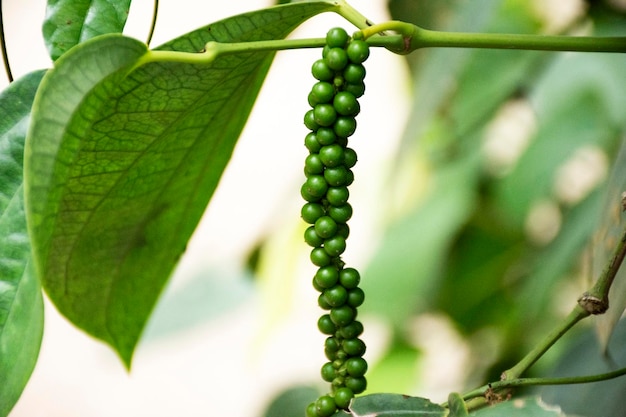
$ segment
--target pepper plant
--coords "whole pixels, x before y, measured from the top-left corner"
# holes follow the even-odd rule
[[[619,151],[625,132],[623,71],[626,46],[623,14],[594,6],[586,17],[599,33],[576,37],[567,31],[579,28],[574,21],[559,34],[540,34],[529,8],[514,1],[492,2],[498,17],[490,30],[460,32],[482,20],[471,15],[474,5],[455,4],[459,18],[452,32],[424,28],[437,21],[437,7],[427,2],[416,12],[410,2],[390,1],[391,22],[373,22],[343,0],[296,1],[230,17],[188,33],[155,48],[122,34],[131,0],[81,1],[49,1],[43,32],[54,67],[33,72],[13,81],[0,97],[0,159],[1,197],[0,236],[0,416],[10,415],[37,361],[43,326],[42,290],[70,322],[114,349],[127,369],[152,311],[218,185],[277,51],[317,47],[320,59],[311,63],[311,91],[303,108],[304,177],[302,188],[303,249],[309,246],[313,283],[322,312],[317,327],[328,337],[321,347],[329,362],[320,363],[321,378],[331,385],[301,407],[299,414],[311,417],[384,415],[395,416],[561,416],[526,387],[572,385],[612,380],[626,373],[626,367],[567,376],[533,375],[531,367],[579,322],[588,317],[606,315],[598,325],[604,350],[626,305],[623,296],[609,303],[610,288],[626,285],[617,272],[626,252],[626,239],[619,230],[624,157]],[[406,129],[405,152],[398,157],[399,175],[412,178],[426,158],[437,173],[433,190],[390,225],[364,273],[346,264],[342,256],[350,240],[349,220],[358,209],[348,202],[357,168],[358,141],[378,140],[358,130],[359,98],[367,94],[367,67],[373,48],[406,56],[414,75],[417,110]],[[413,393],[371,388],[400,349],[406,353],[400,363],[413,363],[416,351],[407,341],[407,323],[424,308],[443,311],[468,335],[492,325],[503,328],[499,358],[477,378],[468,378],[468,388],[439,404]],[[498,110],[530,94],[539,115],[548,115],[514,164],[485,163],[483,136],[493,146]],[[552,178],[568,178],[567,161],[586,145],[610,159],[613,173],[606,185],[577,198],[565,193],[574,186],[552,190]],[[570,301],[570,313],[545,323],[558,279],[571,270],[591,236],[595,233],[593,283]],[[560,65],[553,52],[571,51],[573,64],[605,69],[605,79],[566,102],[550,103],[562,91],[559,78],[548,71]],[[367,362],[362,308],[387,320],[397,340],[377,364]],[[304,21],[327,11],[345,18],[346,28],[320,28],[319,38],[285,38]],[[541,200],[560,192],[558,203],[546,206],[562,220],[555,232],[525,223]],[[527,346],[517,335],[534,326],[546,334]],[[463,81],[495,75],[502,77],[477,84]],[[520,33],[496,33],[507,22]],[[531,74],[547,74],[537,83]],[[10,78],[10,61],[3,57]]]

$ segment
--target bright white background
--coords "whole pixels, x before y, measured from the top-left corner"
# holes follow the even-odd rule
[[[260,296],[249,296],[245,305],[217,319],[176,334],[173,338],[143,340],[135,356],[132,372],[128,374],[110,349],[80,332],[58,315],[53,306],[46,304],[46,328],[40,358],[32,378],[10,417],[128,417],[215,416],[248,417],[257,415],[275,393],[293,383],[317,381],[323,358],[323,338],[314,328],[319,312],[314,291],[309,288],[312,266],[295,267],[291,305],[281,321],[268,323],[264,301]],[[306,97],[313,81],[309,71],[310,65],[319,55],[319,50],[279,52],[235,153],[209,208],[167,290],[176,288],[191,277],[209,269],[231,271],[233,262],[240,260],[261,236],[278,231],[288,237],[299,226],[299,187],[303,178],[302,167],[306,152],[302,143],[306,131],[301,121],[307,108]],[[347,262],[358,267],[364,265],[371,241],[376,237],[377,188],[381,186],[381,174],[390,163],[406,117],[408,85],[402,59],[384,51],[375,50],[367,63],[367,92],[361,101],[362,112],[358,118],[359,128],[351,143],[359,155],[359,163],[355,169],[356,179],[351,192],[355,210]],[[43,44],[40,27],[45,11],[45,0],[8,0],[3,3],[9,55],[16,78],[32,70],[51,66]],[[162,0],[159,18],[152,44],[157,45],[188,31],[228,16],[268,6],[270,2],[258,0],[219,1],[183,0]],[[126,33],[144,40],[148,31],[151,2],[147,0],[134,0]],[[326,14],[312,19],[294,33],[292,37],[322,37],[329,28],[338,25],[350,30],[350,25],[334,15]],[[350,3],[373,21],[388,20],[384,0],[354,0]],[[365,334],[369,355],[375,357],[379,340]],[[303,244],[294,250],[298,258],[307,251]],[[0,88],[7,85],[6,77],[0,77]],[[158,328],[160,323],[156,320],[149,327]]]

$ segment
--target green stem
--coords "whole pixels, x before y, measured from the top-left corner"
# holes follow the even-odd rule
[[[5,69],[9,82],[13,82],[13,77],[8,57],[6,46],[5,36],[4,29],[4,22],[2,10],[2,1],[0,0],[0,49],[2,54],[2,58]]]
[[[462,33],[458,32],[440,32],[417,28],[410,44],[411,50],[426,47],[449,47],[503,49],[516,49],[552,51],[601,52],[626,52],[626,37],[591,37],[569,36],[554,36],[519,34]]]
[[[159,4],[159,0],[154,0],[154,4],[151,22],[150,28],[146,43],[148,45],[150,45],[155,29],[158,15]]]
[[[625,228],[622,236],[615,249],[609,263],[605,268],[593,287],[588,291],[584,293],[578,301],[580,306],[586,310],[591,314],[603,314],[609,307],[609,294],[610,288],[619,269],[626,255],[626,229]]]
[[[567,385],[589,383],[603,381],[626,375],[626,367],[615,371],[599,374],[585,376],[569,377],[537,378],[519,378],[499,381],[480,387],[465,394],[461,397],[466,401],[476,398],[483,397],[488,390],[496,391],[511,388],[546,385]]]
[[[505,371],[502,375],[502,379],[506,381],[518,378],[526,371],[544,354],[568,331],[577,323],[581,320],[591,314],[579,305],[576,305],[570,313],[558,327],[554,329],[518,363],[513,367]]]
[[[373,25],[373,23],[358,11],[351,6],[344,0],[338,0],[338,7],[335,13],[337,13],[358,28],[361,29],[367,28]]]

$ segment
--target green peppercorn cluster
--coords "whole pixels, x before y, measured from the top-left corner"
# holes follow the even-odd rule
[[[347,409],[353,397],[366,389],[365,373],[368,366],[363,356],[367,347],[359,337],[363,331],[363,325],[357,319],[357,308],[364,302],[364,292],[359,286],[360,277],[357,270],[346,266],[340,257],[346,248],[346,240],[349,234],[348,221],[354,213],[349,202],[349,187],[354,179],[351,169],[357,162],[357,156],[354,150],[348,147],[348,139],[356,130],[356,117],[361,109],[357,100],[365,91],[364,79],[366,73],[363,63],[369,55],[369,46],[364,40],[352,40],[342,28],[333,28],[327,34],[322,57],[313,64],[312,73],[317,81],[312,88],[308,98],[311,109],[305,113],[304,123],[311,132],[305,137],[305,145],[309,151],[305,164],[306,180],[301,189],[302,196],[306,202],[301,211],[302,219],[310,225],[304,233],[305,242],[312,247],[310,259],[318,268],[312,284],[319,293],[318,305],[327,312],[321,316],[318,322],[319,331],[328,336],[325,342],[325,354],[328,360],[321,368],[321,377],[331,384],[331,393],[321,397],[307,408],[307,417],[329,417],[338,409]]]

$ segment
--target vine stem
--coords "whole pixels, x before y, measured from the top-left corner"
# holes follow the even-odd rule
[[[466,401],[478,398],[483,397],[487,391],[494,391],[520,387],[547,385],[569,385],[596,382],[612,379],[626,375],[626,367],[617,370],[605,373],[584,376],[570,377],[536,378],[517,378],[509,380],[504,380],[488,384],[466,393],[461,397]],[[447,405],[444,402],[443,406]]]
[[[4,21],[2,7],[2,0],[0,0],[0,49],[2,54],[2,58],[4,66],[9,82],[13,82],[13,77],[7,52],[5,37],[4,26]]]
[[[577,323],[591,314],[579,305],[576,305],[566,318],[554,329],[518,363],[513,367],[503,372],[502,377],[503,381],[513,380],[518,378],[526,371],[542,356],[568,331]]]
[[[147,38],[146,43],[148,46],[151,42],[155,29],[158,16],[159,4],[159,0],[154,0],[153,4],[153,11],[151,20],[150,29]]]

